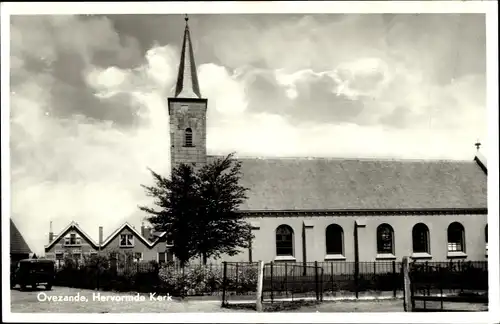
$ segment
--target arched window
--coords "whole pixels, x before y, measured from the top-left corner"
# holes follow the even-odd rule
[[[280,225],[276,230],[276,252],[277,256],[294,256],[293,245],[293,239],[294,235],[293,230],[290,226],[286,225]]]
[[[488,252],[488,226],[486,223],[485,230],[485,245],[486,255]]]
[[[185,131],[185,146],[189,147],[193,146],[193,133],[191,128],[187,128]]]
[[[393,229],[390,225],[386,224],[382,224],[377,227],[377,253],[380,254],[394,254],[394,233]]]
[[[413,228],[412,232],[413,250],[414,253],[429,253],[430,251],[429,232],[428,228],[425,224],[421,223],[417,223]]]
[[[343,255],[343,231],[342,227],[336,224],[330,224],[326,229],[326,253],[329,255]]]
[[[447,233],[448,243],[448,252],[464,252],[465,250],[465,232],[464,228],[461,223],[456,222],[454,222],[449,225]]]

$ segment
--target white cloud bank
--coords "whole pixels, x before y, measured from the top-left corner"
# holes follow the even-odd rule
[[[143,215],[136,206],[149,201],[140,185],[150,183],[148,167],[165,174],[169,171],[169,135],[166,101],[175,80],[178,58],[178,48],[174,46],[156,46],[147,52],[142,65],[130,69],[94,66],[88,58],[81,76],[98,99],[104,102],[122,96],[123,105],[135,108],[135,124],[131,127],[122,127],[110,121],[99,121],[74,114],[65,118],[51,114],[53,98],[50,90],[59,80],[49,71],[33,73],[26,67],[33,54],[32,47],[40,45],[45,60],[56,60],[60,42],[71,37],[63,33],[52,35],[48,32],[61,24],[82,25],[74,18],[63,20],[47,18],[45,33],[35,38],[48,40],[34,45],[23,41],[13,47],[11,71],[22,81],[12,86],[11,102],[12,186],[12,216],[34,251],[40,254],[47,241],[50,220],[56,232],[63,228],[72,220],[76,221],[96,240],[100,224],[108,234],[127,219],[138,226]],[[327,71],[316,72],[306,69],[272,71],[276,82],[286,90],[292,103],[300,93],[299,83],[307,84],[324,75],[333,80],[334,87],[327,91],[356,100],[362,100],[367,111],[372,111],[364,118],[376,120],[389,116],[399,109],[422,117],[425,121],[418,120],[400,128],[384,126],[375,123],[363,125],[336,121],[291,123],[286,114],[248,110],[249,97],[247,90],[249,83],[244,70],[232,70],[213,64],[200,65],[198,69],[202,93],[209,101],[208,132],[208,154],[223,154],[235,151],[241,156],[324,156],[471,159],[475,152],[473,144],[478,136],[484,142],[486,138],[484,102],[480,100],[481,85],[474,76],[460,78],[445,87],[424,87],[422,78],[409,67],[392,65],[383,60],[370,56],[352,59]],[[98,22],[109,34],[99,42],[92,39],[91,46],[76,44],[86,58],[92,56],[93,48],[113,40],[113,32],[105,22]],[[13,39],[25,37],[39,25],[20,25],[13,28]],[[314,114],[314,98],[311,99],[311,114]],[[375,74],[382,76],[370,81]]]

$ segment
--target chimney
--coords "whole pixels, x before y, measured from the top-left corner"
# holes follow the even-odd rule
[[[102,245],[103,241],[103,227],[101,226],[99,226],[99,245]]]
[[[53,242],[52,241],[54,240],[54,234],[52,228],[52,221],[50,221],[49,234],[49,244]]]
[[[144,226],[144,222],[142,222],[141,225],[141,235],[146,238],[148,238],[148,237],[145,225]]]

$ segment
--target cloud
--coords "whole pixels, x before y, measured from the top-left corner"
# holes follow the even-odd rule
[[[104,226],[106,232],[110,232],[127,219],[141,220],[137,205],[148,201],[140,184],[149,182],[150,176],[147,166],[164,173],[169,169],[167,125],[168,119],[161,85],[172,81],[170,69],[175,65],[175,49],[159,48],[143,57],[140,69],[118,67],[125,62],[137,61],[138,50],[131,41],[123,41],[106,19],[52,16],[37,17],[15,17],[12,21],[12,67],[11,100],[12,216],[32,248],[39,254],[47,242],[49,221],[53,221],[54,231],[59,231],[74,219],[96,239],[99,225]],[[114,65],[103,68],[97,55],[104,52],[113,57]],[[160,76],[158,72],[166,72],[167,78]],[[78,66],[74,70],[70,67],[72,62]]]
[[[443,45],[442,36],[453,37],[453,31],[436,18],[394,17],[389,15],[276,17],[225,16],[200,18],[200,28],[195,30],[201,48],[196,49],[201,92],[208,100],[207,146],[209,154],[224,154],[235,151],[240,156],[314,156],[472,159],[475,138],[486,139],[485,79],[484,70],[465,53],[456,68],[442,61],[455,56],[448,53],[476,42],[477,37],[472,41]],[[151,181],[147,166],[166,175],[170,167],[167,98],[171,93],[177,71],[180,36],[175,34],[176,43],[157,43],[146,50],[141,49],[137,40],[115,29],[114,21],[106,17],[14,17],[11,29],[11,125],[12,217],[37,253],[46,242],[50,219],[57,232],[74,219],[96,239],[100,224],[109,233],[126,220],[138,225],[143,216],[136,206],[150,201],[140,186]],[[215,52],[219,63],[206,60]],[[460,21],[456,16],[440,20]],[[154,26],[162,24],[157,18]],[[476,47],[467,51],[481,51]]]

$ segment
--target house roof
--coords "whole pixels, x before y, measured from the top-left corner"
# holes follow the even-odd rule
[[[125,229],[127,229],[131,232],[148,247],[153,247],[157,241],[153,242],[152,242],[143,237],[134,227],[127,222],[125,222],[125,223],[113,232],[107,239],[102,242],[101,248],[104,248],[115,238]]]
[[[33,252],[31,250],[18,229],[14,223],[12,219],[10,221],[10,253],[13,254],[29,254]]]
[[[487,176],[480,166],[474,161],[411,160],[353,159],[300,158],[238,158],[242,163],[242,174],[241,184],[250,189],[247,193],[248,198],[240,207],[240,211],[303,210],[371,209],[382,210],[388,209],[453,208],[487,208]],[[209,161],[217,157],[211,156]]]
[[[44,247],[46,251],[53,247],[61,238],[65,236],[68,232],[73,231],[77,232],[80,236],[80,237],[84,239],[91,245],[95,248],[97,249],[98,245],[76,222],[72,221],[69,225],[58,234],[49,244]]]

